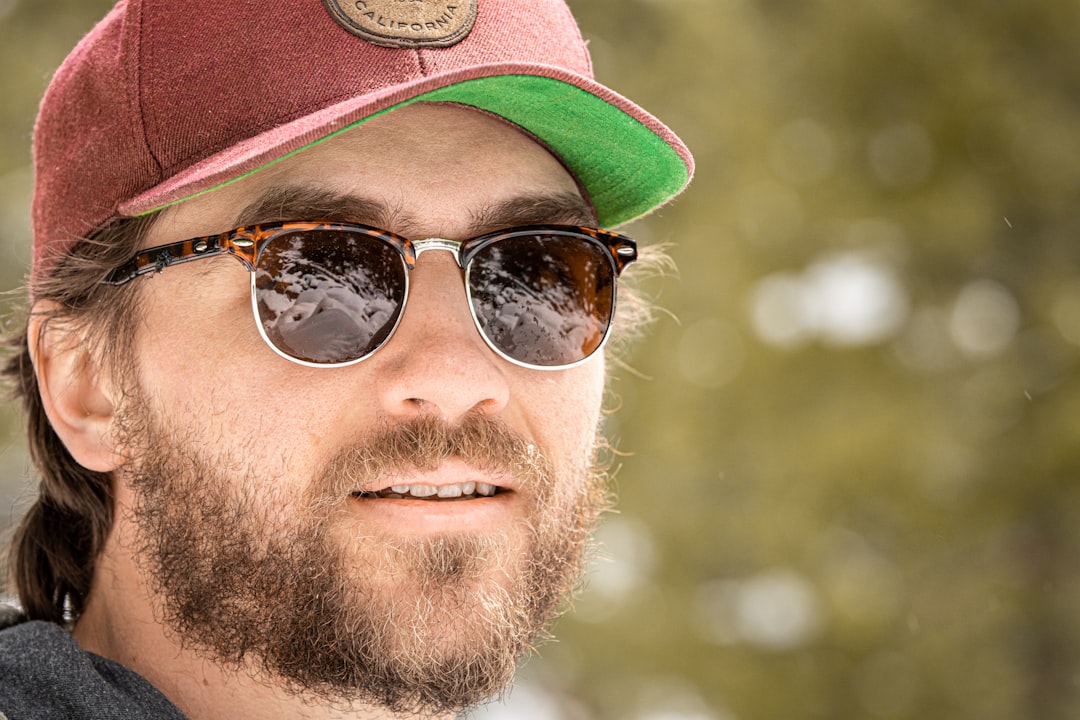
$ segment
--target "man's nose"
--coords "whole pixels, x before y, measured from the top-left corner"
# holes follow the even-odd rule
[[[434,250],[421,254],[410,274],[409,294],[404,313],[392,338],[371,360],[377,360],[379,368],[375,389],[383,412],[396,417],[431,413],[452,423],[471,411],[494,416],[509,403],[510,390],[507,374],[513,366],[500,358],[486,345],[472,319],[461,271],[450,252]]]

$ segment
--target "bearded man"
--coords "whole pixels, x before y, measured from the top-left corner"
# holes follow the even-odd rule
[[[498,694],[512,679],[516,661],[538,640],[580,577],[583,552],[609,494],[595,457],[618,276],[639,254],[634,240],[609,230],[666,202],[688,183],[694,166],[686,147],[654,117],[593,80],[586,45],[562,0],[430,2],[311,0],[246,2],[126,0],[93,29],[58,70],[44,98],[34,135],[33,261],[28,318],[7,368],[27,411],[31,455],[41,475],[40,493],[13,536],[9,570],[19,606],[0,633],[0,712],[10,718],[447,717]],[[634,325],[636,305],[624,296],[619,321]]]

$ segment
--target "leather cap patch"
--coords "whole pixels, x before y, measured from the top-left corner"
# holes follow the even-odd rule
[[[446,47],[457,43],[468,35],[476,20],[477,0],[322,0],[333,18],[348,31],[370,42],[381,46],[399,48]]]

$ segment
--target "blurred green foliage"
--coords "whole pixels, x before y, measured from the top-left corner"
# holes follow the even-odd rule
[[[679,276],[647,284],[669,312],[611,384],[609,432],[618,445],[620,509],[603,530],[610,563],[599,563],[577,608],[558,625],[559,642],[543,646],[506,708],[490,708],[489,717],[768,720],[779,718],[1051,720],[1080,717],[1080,387],[1076,375],[1080,351],[1080,4],[1058,0],[988,0],[982,3],[942,3],[931,0],[572,0],[601,80],[655,112],[685,138],[699,161],[695,186],[673,205],[627,229],[645,242],[672,242]],[[15,287],[28,261],[29,138],[35,107],[53,68],[110,3],[85,0],[0,0],[0,209],[3,231],[0,283]],[[29,491],[17,424],[11,411],[3,418],[5,512]]]

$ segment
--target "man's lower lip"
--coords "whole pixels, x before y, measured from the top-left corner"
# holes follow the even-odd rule
[[[492,496],[449,497],[441,498],[436,496],[428,497],[394,496],[381,496],[362,494],[353,494],[351,499],[362,504],[408,506],[426,507],[439,505],[472,504],[482,505],[507,500],[512,493],[501,492]]]
[[[353,513],[370,523],[388,523],[398,530],[432,531],[441,530],[477,530],[508,521],[517,503],[517,493],[505,492],[488,497],[433,500],[410,498],[387,498],[355,495],[350,498],[349,506]]]

